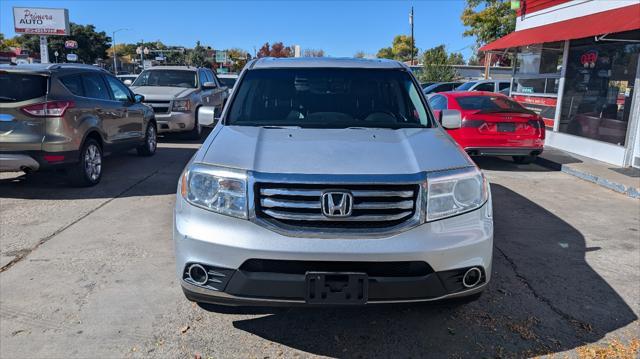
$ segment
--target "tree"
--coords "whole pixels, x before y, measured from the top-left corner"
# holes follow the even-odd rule
[[[324,50],[320,49],[305,49],[303,53],[303,57],[324,57]]]
[[[267,41],[259,50],[257,54],[257,58],[264,57],[292,57],[294,53],[293,49],[289,46],[284,46],[283,42],[277,42],[272,45],[271,46]]]
[[[205,47],[201,46],[201,42],[197,40],[195,48],[189,51],[188,58],[188,62],[191,66],[200,67],[209,67],[210,63],[206,59],[207,52]]]
[[[354,55],[354,58],[365,58],[366,55],[365,52],[360,50],[361,51],[357,51]]]
[[[68,53],[74,53],[78,55],[79,62],[89,63],[93,63],[99,58],[105,58],[107,54],[106,51],[110,48],[111,38],[103,31],[97,32],[94,25],[79,25],[74,23],[70,23],[70,36],[48,36],[49,54],[49,61],[53,62],[55,58],[54,52],[57,51],[62,55]],[[39,36],[35,35],[20,35],[14,39],[24,48],[28,50],[32,53],[40,53]],[[75,40],[78,44],[78,49],[70,50],[65,49],[64,44],[66,40]]]
[[[233,72],[239,72],[246,65],[247,61],[251,59],[251,57],[248,52],[242,49],[238,48],[232,48],[227,50],[227,55],[232,65],[230,71]]]
[[[448,54],[444,45],[440,45],[426,50],[423,55],[423,70],[420,76],[420,81],[425,82],[429,81],[438,82],[446,82],[454,80],[457,74],[455,70],[451,65],[455,64],[462,56],[461,54],[457,53]]]
[[[406,61],[411,60],[411,56],[412,42],[411,36],[403,35],[398,35],[393,38],[392,46],[380,49],[377,54],[377,58],[384,58],[393,59],[401,61]],[[414,48],[414,54],[418,54],[418,49]]]
[[[516,15],[514,11],[510,9],[510,1],[506,0],[466,0],[467,3],[461,17],[462,22],[467,28],[463,34],[465,36],[474,36],[478,45],[482,45],[490,42],[509,34],[515,30]]]

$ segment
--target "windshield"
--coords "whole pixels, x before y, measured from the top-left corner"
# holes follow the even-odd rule
[[[516,112],[527,113],[532,112],[523,107],[518,103],[505,96],[464,96],[462,97],[457,97],[456,100],[461,108],[464,110],[480,110],[484,112]]]
[[[219,77],[220,82],[225,86],[229,88],[233,88],[237,80],[237,77],[232,78],[224,77]]]
[[[398,70],[322,68],[309,69],[303,68],[295,69],[261,69],[248,71],[239,85],[236,96],[228,113],[226,124],[231,125],[260,126],[294,126],[310,128],[342,128],[353,127],[386,128],[430,127],[430,118],[411,77],[407,72]]]
[[[476,84],[478,82],[467,82],[461,85],[456,88],[456,91],[464,91],[468,90]]]
[[[133,86],[165,86],[172,87],[193,88],[197,87],[196,71],[180,70],[146,70],[140,74],[132,85]]]

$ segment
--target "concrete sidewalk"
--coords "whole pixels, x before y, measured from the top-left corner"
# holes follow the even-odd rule
[[[543,154],[538,157],[535,163],[553,170],[561,171],[587,181],[594,183],[609,189],[626,195],[630,197],[640,199],[640,170],[635,168],[625,168],[619,167],[575,154],[567,152],[548,146],[546,146]]]

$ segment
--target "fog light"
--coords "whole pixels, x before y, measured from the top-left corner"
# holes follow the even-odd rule
[[[191,280],[196,284],[201,285],[205,285],[208,281],[208,274],[204,267],[199,264],[193,264],[189,267],[188,271],[188,275]]]
[[[477,285],[481,281],[482,277],[482,272],[479,268],[475,267],[468,269],[464,274],[462,282],[465,287],[467,288],[471,288]]]

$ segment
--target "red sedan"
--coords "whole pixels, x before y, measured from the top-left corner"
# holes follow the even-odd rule
[[[462,127],[446,131],[472,156],[493,155],[511,155],[516,163],[531,163],[543,150],[545,135],[545,126],[542,118],[534,112],[527,109],[508,97],[501,94],[490,92],[474,91],[470,92],[443,92],[429,96],[429,103],[435,114],[439,119],[441,111],[447,109],[460,111],[462,116]]]

